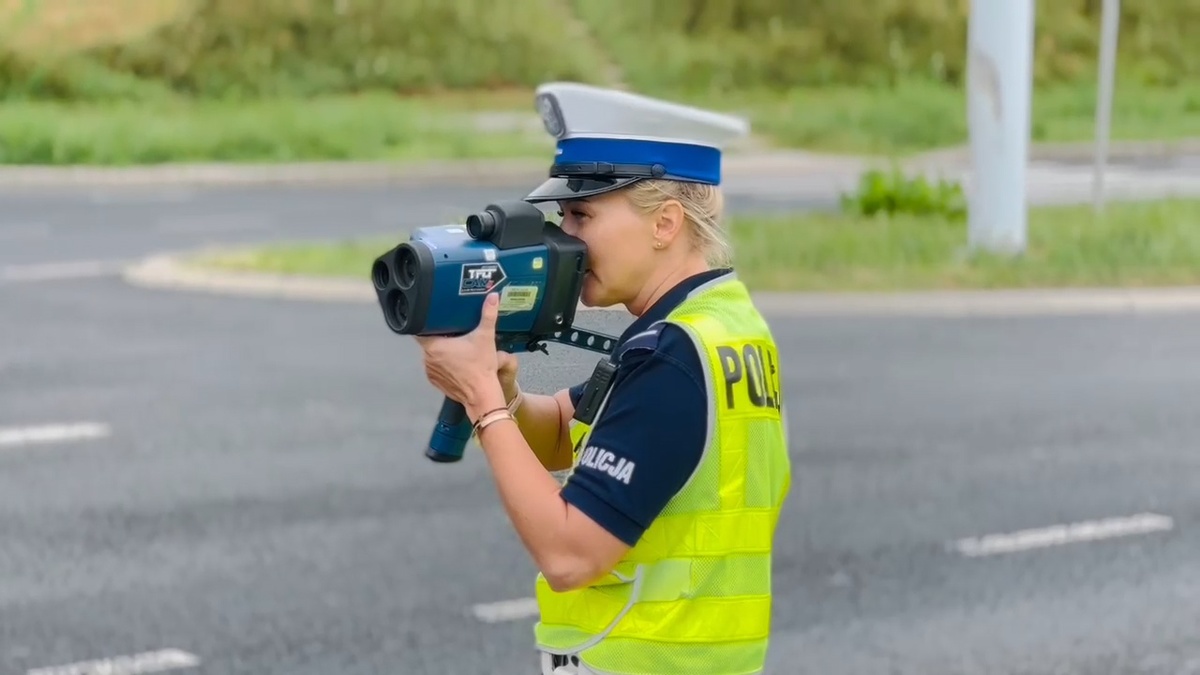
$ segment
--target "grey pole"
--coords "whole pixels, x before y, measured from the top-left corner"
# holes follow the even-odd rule
[[[1022,253],[1026,247],[1027,213],[1026,175],[1030,141],[1034,20],[1034,0],[972,0],[968,36],[967,112],[969,125],[972,173],[970,187],[969,230],[969,248],[1011,254]]]
[[[1115,67],[1119,30],[1120,0],[1104,0],[1102,8],[1102,20],[1100,46],[1098,64],[1098,91],[1095,120],[1095,143],[1093,185],[1093,206],[1096,213],[1103,212],[1105,204],[1105,174],[1108,157],[1111,128],[1111,114],[1115,83]]]

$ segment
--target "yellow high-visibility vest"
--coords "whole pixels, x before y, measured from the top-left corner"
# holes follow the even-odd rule
[[[610,574],[590,587],[560,593],[552,590],[540,573],[535,584],[541,617],[534,630],[538,648],[549,653],[577,655],[585,666],[596,673],[627,675],[686,673],[692,675],[744,675],[762,671],[767,653],[772,604],[771,572],[773,535],[791,480],[778,351],[769,328],[753,304],[747,288],[731,273],[694,290],[665,320],[686,330],[695,342],[708,378],[708,436],[704,453],[693,475]],[[587,443],[589,427],[576,421],[571,430],[576,462]]]

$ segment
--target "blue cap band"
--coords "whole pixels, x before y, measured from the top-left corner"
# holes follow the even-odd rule
[[[557,144],[558,151],[551,176],[582,175],[587,171],[581,170],[558,173],[560,168],[571,168],[564,165],[599,165],[595,174],[616,177],[646,176],[657,164],[664,172],[660,178],[698,182],[718,186],[721,178],[721,151],[715,147],[675,142],[618,138],[575,137],[559,140]],[[644,171],[635,175],[621,171],[621,167],[639,167]]]

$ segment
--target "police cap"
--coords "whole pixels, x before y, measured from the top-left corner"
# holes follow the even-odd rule
[[[581,198],[614,190],[649,177],[718,185],[721,180],[721,148],[728,141],[749,134],[749,124],[741,118],[622,91],[569,82],[555,82],[541,85],[536,92],[536,105],[546,131],[557,140],[555,158],[549,172],[549,179],[524,198],[533,203]]]

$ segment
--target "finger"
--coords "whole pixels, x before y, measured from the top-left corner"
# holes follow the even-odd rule
[[[446,339],[444,336],[436,335],[429,336],[414,336],[417,343],[426,353],[428,353]]]
[[[515,371],[518,365],[518,360],[516,356],[510,353],[503,351],[498,351],[497,354],[498,365],[500,370],[513,370]]]
[[[497,293],[489,293],[485,299],[483,306],[480,323],[478,328],[481,332],[494,333],[495,326],[498,314],[499,296]]]

